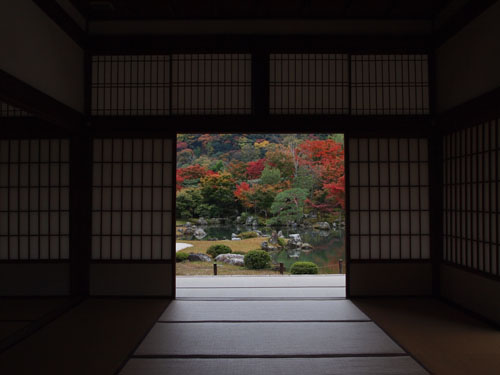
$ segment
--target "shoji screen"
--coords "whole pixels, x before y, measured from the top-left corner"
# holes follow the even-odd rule
[[[351,95],[352,115],[402,115],[429,114],[429,92],[428,59],[427,55],[351,55]]]
[[[500,170],[500,129],[498,121],[492,121],[445,135],[444,141],[444,161],[443,200],[444,204],[443,241],[443,258],[447,263],[456,265],[491,275],[500,276],[500,271],[499,206],[498,206]]]
[[[92,60],[92,115],[99,116],[144,116],[167,115],[170,110],[170,56],[164,55],[117,55],[119,56],[110,55],[106,56],[94,56]]]
[[[172,204],[173,200],[173,155],[171,139],[162,139],[138,138],[130,139],[105,138],[93,140],[92,232],[91,258],[93,262],[91,273],[91,288],[94,294],[169,294],[173,244]]]
[[[0,140],[0,260],[69,260],[69,141],[64,139],[33,139],[31,140]]]
[[[204,114],[251,114],[251,54],[179,54],[172,56],[172,113],[189,115]]]
[[[10,105],[4,102],[0,101],[0,117],[25,117],[30,115],[26,112],[20,109]]]
[[[19,295],[56,295],[69,293],[69,260],[70,256],[69,239],[70,234],[69,227],[70,214],[69,199],[70,192],[69,139],[2,139],[0,143],[0,294]]]
[[[149,116],[215,114],[251,114],[251,54],[174,54],[172,55],[121,55],[94,56],[92,64],[92,114],[96,116]]]
[[[424,138],[349,138],[349,236],[351,290],[352,295],[379,293],[396,294],[425,294],[430,291],[430,261],[429,186],[428,141]],[[423,270],[413,267],[412,262],[424,263]]]
[[[350,170],[350,238],[351,259],[368,259],[372,260],[389,259],[430,259],[429,218],[429,187],[427,139],[368,138],[359,138],[350,140],[349,162]]]
[[[347,54],[270,54],[270,113],[277,114],[349,114],[349,60]]]
[[[92,260],[165,260],[172,258],[172,167],[173,169],[171,140],[159,139],[96,139],[93,145],[94,154],[92,208]]]

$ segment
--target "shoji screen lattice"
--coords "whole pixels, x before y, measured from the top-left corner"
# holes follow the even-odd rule
[[[270,54],[270,113],[277,114],[349,114],[349,60],[347,54]]]
[[[200,114],[251,114],[251,55],[247,54],[185,54],[185,55],[172,55],[172,113],[193,115]]]
[[[500,152],[500,126],[497,120],[451,133],[444,137],[444,179],[443,200],[444,204],[443,241],[444,252],[443,257],[445,261],[474,270],[498,276],[500,272],[499,204]]]
[[[93,146],[92,242],[92,260],[166,260],[172,258],[172,208],[173,190],[172,171],[173,165],[172,140],[166,139],[95,139]]]
[[[350,246],[351,260],[387,260],[430,259],[428,143],[427,139],[411,138],[351,138],[349,144],[349,164]]]
[[[251,114],[251,54],[176,54],[169,55],[94,56],[92,64],[92,114],[98,116],[162,116],[174,114],[179,115],[214,114]]]
[[[351,95],[352,115],[402,115],[429,114],[429,93],[428,60],[427,55],[351,55]]]
[[[69,260],[69,141],[64,139],[44,139],[14,140],[0,140],[0,260]]]
[[[99,116],[144,116],[165,115],[169,114],[170,106],[170,56],[162,55],[142,55],[126,56],[120,55],[118,56],[94,56],[92,60],[92,114]]]
[[[16,107],[10,105],[4,102],[0,101],[0,117],[25,117],[30,115],[26,112]]]

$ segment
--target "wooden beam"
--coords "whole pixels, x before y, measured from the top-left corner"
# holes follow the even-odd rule
[[[81,28],[66,12],[56,1],[52,0],[33,0],[34,3],[39,6],[41,10],[59,26],[65,33],[83,49],[85,49],[87,45],[88,36],[86,31]]]
[[[73,132],[79,132],[83,127],[83,118],[82,114],[42,92],[25,83],[0,69],[0,100],[24,110],[30,114],[47,122],[53,124],[66,131]]]
[[[477,17],[482,14],[485,10],[498,1],[499,0],[470,0],[465,3],[463,7],[452,16],[438,29],[434,31],[434,43],[436,48],[441,46],[459,32]]]
[[[344,115],[332,116],[310,115],[240,115],[230,116],[204,115],[201,116],[132,117],[94,117],[89,121],[93,134],[100,136],[110,136],[118,132],[129,135],[146,134],[169,134],[177,132],[186,133],[269,133],[273,132],[286,133],[331,133],[340,132],[358,135],[384,136],[388,135],[427,136],[435,130],[431,116],[354,116]]]
[[[438,116],[438,124],[441,129],[446,132],[452,131],[479,124],[491,120],[500,118],[500,87],[453,108]]]
[[[94,36],[89,39],[89,54],[141,54],[152,53],[156,54],[171,53],[253,53],[257,52],[268,53],[333,53],[337,52],[366,53],[428,53],[432,48],[432,38],[421,36],[342,36],[308,35],[259,36],[243,35],[200,35],[156,36]]]

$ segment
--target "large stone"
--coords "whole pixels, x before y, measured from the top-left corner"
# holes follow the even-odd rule
[[[278,233],[277,235],[276,231],[272,231],[271,236],[269,240],[269,243],[274,244],[278,244]]]
[[[253,220],[254,222],[254,217],[252,216],[248,216],[245,222],[246,227],[247,226],[252,226]]]
[[[208,225],[208,224],[207,220],[202,217],[201,216],[198,220],[198,224],[201,225]]]
[[[208,255],[200,253],[190,253],[187,260],[192,261],[210,262],[212,261],[210,257]]]
[[[265,241],[261,243],[261,249],[265,251],[274,251],[279,249],[277,247],[272,245],[266,241]]]
[[[295,241],[297,242],[302,241],[301,238],[300,234],[296,233],[298,234],[290,234],[289,236],[291,240],[291,241]]]
[[[187,225],[183,232],[184,235],[186,236],[190,236],[194,235],[195,231],[197,230],[196,226],[190,225],[188,227]]]
[[[218,255],[215,259],[215,261],[238,266],[243,266],[244,264],[244,256],[239,254],[234,254],[228,253],[230,254],[222,254]]]
[[[196,239],[200,240],[207,236],[207,233],[201,228],[197,228],[194,232],[193,234]]]
[[[240,224],[242,220],[241,216],[237,216],[235,222],[238,224]]]
[[[284,238],[283,232],[280,230],[279,232],[278,230],[277,236],[280,238]]]
[[[311,244],[307,243],[302,243],[301,249],[302,248],[304,250],[313,250],[313,246]]]
[[[313,225],[313,228],[321,230],[330,230],[331,228],[329,223],[327,222],[318,222]]]

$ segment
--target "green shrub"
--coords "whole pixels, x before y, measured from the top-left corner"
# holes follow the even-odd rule
[[[177,252],[176,255],[176,262],[182,262],[187,260],[189,255],[188,253],[182,252]]]
[[[232,254],[245,255],[246,253],[247,252],[239,251],[233,251]]]
[[[282,237],[278,237],[277,242],[278,240],[278,245],[283,248],[287,247],[286,246],[287,241],[283,238]]]
[[[318,274],[319,272],[318,266],[315,263],[311,262],[297,262],[292,265],[290,272],[292,274]]]
[[[231,248],[225,245],[221,244],[215,244],[217,245],[213,245],[208,248],[207,253],[209,255],[213,258],[215,259],[217,256],[221,254],[232,253],[232,252]]]
[[[243,232],[238,235],[239,238],[243,239],[254,238],[258,237],[258,234],[256,232],[252,231],[247,231],[249,232]]]
[[[244,258],[244,262],[245,266],[249,269],[262,269],[268,267],[271,261],[271,257],[266,251],[260,250],[252,250],[247,253]]]

